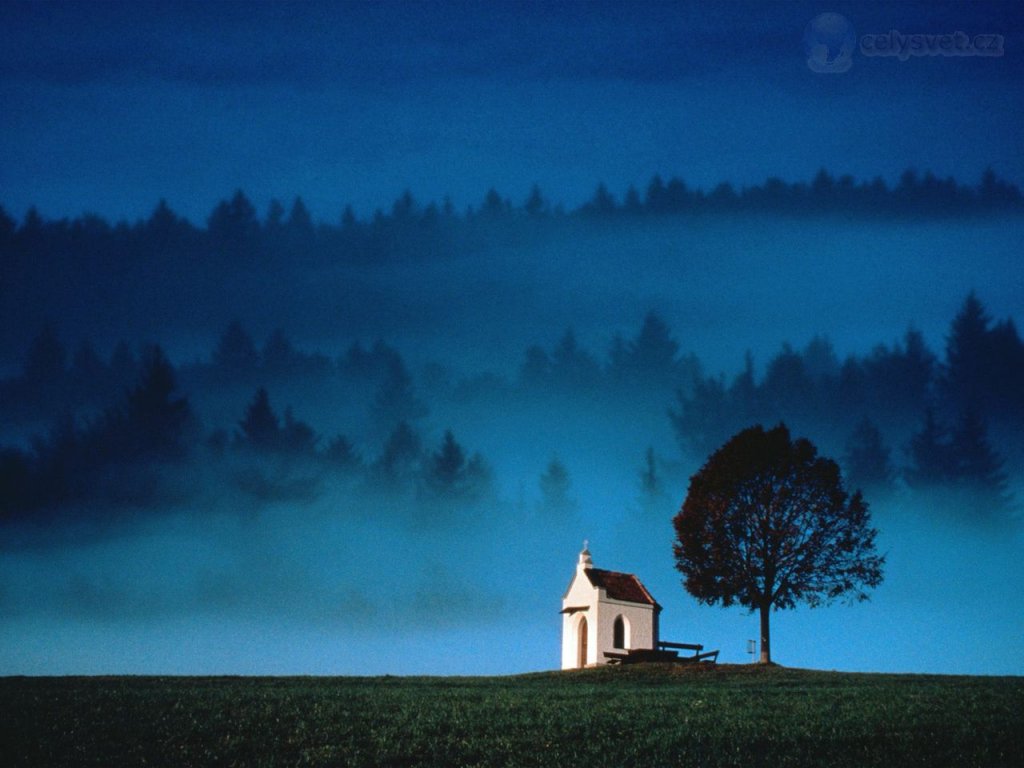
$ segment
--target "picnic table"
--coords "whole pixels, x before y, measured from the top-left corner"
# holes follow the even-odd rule
[[[720,651],[716,649],[712,651],[704,652],[704,646],[700,644],[677,643],[665,641],[659,641],[657,645],[660,650],[670,649],[691,650],[694,652],[693,656],[687,657],[683,660],[694,661],[708,661],[711,663],[716,663]]]
[[[607,651],[603,653],[609,664],[623,664],[647,662],[665,662],[688,663],[694,662],[717,663],[718,650],[703,652],[704,646],[699,644],[676,643],[665,641],[659,641],[656,648],[650,649],[639,648],[620,651]],[[692,656],[679,657],[679,650],[689,650],[694,652]]]

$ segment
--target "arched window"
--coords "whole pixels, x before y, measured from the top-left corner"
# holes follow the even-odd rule
[[[627,627],[623,616],[618,615],[613,624],[613,647],[617,649],[627,649]]]

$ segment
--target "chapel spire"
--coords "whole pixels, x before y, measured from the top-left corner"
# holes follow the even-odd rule
[[[588,546],[588,540],[584,540],[582,552],[581,550],[578,561],[578,568],[588,569],[593,567],[591,556]]]

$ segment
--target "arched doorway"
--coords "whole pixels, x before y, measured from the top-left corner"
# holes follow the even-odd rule
[[[581,618],[578,627],[578,667],[582,668],[587,665],[588,649],[588,623],[585,616]]]

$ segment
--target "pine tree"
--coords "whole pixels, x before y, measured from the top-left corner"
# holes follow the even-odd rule
[[[239,432],[236,439],[241,444],[256,450],[275,450],[280,447],[282,438],[280,420],[271,407],[267,390],[261,387],[257,391],[247,408],[244,418],[239,422]]]
[[[576,505],[570,495],[571,482],[567,468],[557,457],[553,457],[539,481],[539,486],[541,493],[541,507],[544,512],[566,514],[574,511]]]
[[[285,374],[291,371],[297,360],[298,355],[293,345],[281,329],[275,329],[265,342],[260,357],[264,370],[276,374]]]
[[[978,516],[995,520],[1006,515],[1013,507],[1012,498],[1008,492],[1007,477],[1003,470],[1003,460],[989,442],[984,421],[976,411],[969,409],[963,413],[952,432],[951,451],[955,460],[956,486],[969,497],[969,502]]]
[[[980,407],[987,412],[988,400],[988,382],[990,357],[989,340],[989,327],[991,320],[975,293],[971,292],[966,299],[960,311],[952,322],[946,348],[946,369],[945,382],[946,392],[957,410]]]
[[[548,205],[544,198],[538,185],[534,184],[531,189],[529,196],[524,204],[524,209],[527,214],[532,217],[538,217],[547,213],[548,209]]]
[[[612,360],[618,376],[628,382],[650,386],[670,386],[676,383],[679,371],[679,344],[672,336],[668,325],[656,312],[649,312],[645,317],[641,328],[636,337],[622,348],[612,350]]]
[[[957,476],[956,464],[950,444],[948,431],[937,419],[933,410],[930,408],[925,411],[925,419],[921,429],[912,437],[908,450],[912,465],[905,470],[905,478],[910,486],[916,488],[927,488],[949,482]]]
[[[480,498],[489,491],[491,483],[491,473],[481,454],[476,453],[467,458],[466,452],[456,440],[451,430],[446,430],[441,445],[438,450],[430,454],[424,468],[422,491],[427,498],[433,500],[458,501],[472,501]]]
[[[658,460],[653,447],[649,446],[645,452],[643,465],[640,475],[640,503],[642,510],[647,514],[661,509],[668,499],[658,467]]]
[[[128,437],[128,447],[134,457],[177,458],[186,454],[187,448],[185,443],[186,431],[193,417],[187,398],[175,396],[177,386],[174,369],[159,346],[151,346],[144,355],[139,383],[128,394],[125,415],[125,425]]]
[[[259,355],[251,337],[238,320],[230,322],[220,339],[218,345],[213,354],[213,362],[223,372],[231,375],[240,376],[250,374],[255,371],[259,363]]]
[[[389,486],[406,483],[414,475],[420,464],[422,450],[420,438],[408,423],[404,421],[398,424],[390,435],[374,468],[377,480],[382,484]]]
[[[440,496],[452,496],[458,493],[465,469],[466,459],[464,451],[455,439],[451,430],[446,430],[441,447],[430,456],[426,478],[427,485],[433,492]]]
[[[362,462],[361,458],[350,441],[343,435],[339,434],[329,443],[325,452],[324,457],[333,467],[345,470],[352,470],[357,468]]]
[[[411,421],[426,415],[428,410],[425,404],[416,396],[412,379],[403,361],[397,352],[389,350],[384,360],[383,378],[376,393],[373,405],[373,413],[380,424],[386,427],[403,422]],[[374,353],[378,352],[379,347],[375,346]]]
[[[846,454],[843,461],[848,487],[871,491],[883,491],[891,488],[894,477],[894,470],[891,462],[889,449],[885,446],[880,430],[865,416],[858,424],[846,444]]]
[[[280,436],[281,448],[285,451],[297,455],[312,456],[316,451],[316,446],[320,438],[309,424],[295,418],[290,407],[285,410],[284,422]]]
[[[24,366],[24,378],[30,385],[48,387],[60,384],[67,371],[67,351],[52,325],[46,324],[34,338],[28,352]]]

